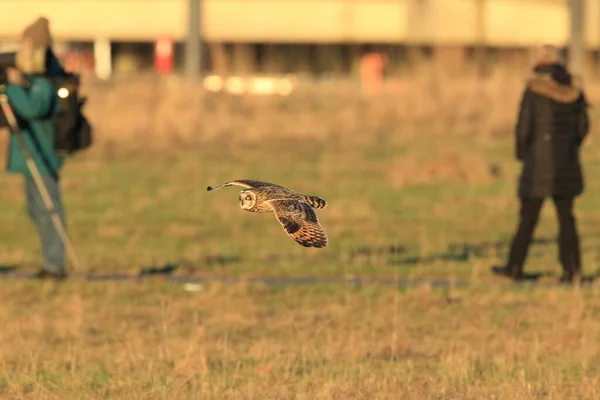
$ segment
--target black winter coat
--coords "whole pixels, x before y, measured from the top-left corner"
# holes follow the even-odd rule
[[[522,97],[516,129],[516,155],[523,165],[518,191],[519,197],[538,197],[555,196],[574,197],[582,193],[584,188],[583,177],[579,154],[580,147],[589,130],[589,122],[584,94],[577,81],[560,65],[553,65],[536,68],[534,77],[529,80]]]

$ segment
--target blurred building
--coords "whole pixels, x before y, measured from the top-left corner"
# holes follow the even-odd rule
[[[339,76],[357,73],[367,44],[373,51],[386,54],[386,72],[393,73],[408,67],[417,60],[438,58],[449,67],[477,57],[482,62],[514,62],[515,57],[526,57],[526,50],[543,42],[566,45],[569,33],[569,13],[567,0],[202,0],[201,29],[203,44],[203,71],[220,75],[237,74],[275,74],[286,73]],[[0,0],[0,9],[4,17],[0,29],[0,41],[8,43],[17,38],[24,26],[41,14],[50,18],[54,39],[68,45],[63,54],[70,62],[88,70],[94,67],[94,60],[100,52],[111,59],[110,68],[102,74],[150,71],[154,68],[153,60],[156,40],[162,36],[174,41],[174,69],[183,69],[184,43],[187,34],[188,0]],[[600,44],[600,0],[585,0],[587,8],[586,43],[593,63]]]

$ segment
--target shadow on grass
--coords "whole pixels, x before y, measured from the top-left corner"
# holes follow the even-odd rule
[[[410,251],[406,246],[396,244],[377,248],[373,247],[364,247],[355,249],[350,252],[350,259],[353,260],[363,257],[380,256],[388,256],[388,265],[405,266],[413,266],[431,264],[438,262],[469,262],[474,259],[501,258],[505,257],[510,245],[510,240],[500,240],[498,241],[483,241],[475,243],[461,242],[450,243],[447,247],[446,251],[434,254],[424,256],[414,255],[406,255]],[[525,273],[522,282],[536,282],[544,278],[559,278],[556,274],[551,272]],[[533,239],[531,246],[557,246],[557,242],[555,238],[542,237]],[[586,275],[581,277],[581,284],[590,284],[600,279],[600,270],[595,275]]]
[[[200,268],[199,265],[203,267],[210,266],[224,267],[241,262],[241,258],[237,256],[229,256],[217,254],[218,255],[210,255],[205,257],[202,263],[197,263],[185,260],[180,260],[174,263],[169,263],[162,266],[152,266],[142,267],[138,276],[140,278],[148,276],[153,276],[170,275],[177,270],[182,271],[188,274],[194,274]]]
[[[538,282],[541,278],[546,277],[553,277],[557,278],[557,285],[568,285],[570,284],[558,281],[558,277],[554,274],[550,273],[537,273],[529,274],[525,273],[521,281],[525,283],[530,282],[534,282],[532,283]],[[590,285],[596,282],[600,278],[600,274],[596,274],[594,275],[585,275],[580,278],[580,283],[583,285]]]
[[[240,277],[235,275],[219,276],[202,276],[202,269],[207,266],[225,267],[243,261],[240,256],[213,254],[196,261],[180,260],[160,265],[142,266],[137,273],[99,272],[74,272],[69,276],[90,281],[107,281],[157,279],[182,283],[193,282],[213,282],[232,283],[241,281],[260,282],[276,286],[304,284],[309,285],[339,283],[360,285],[374,283],[407,286],[426,284],[438,287],[453,285],[462,286],[470,284],[468,279],[451,280],[444,278],[400,279],[375,278],[371,279],[349,279],[333,277],[299,277],[270,277],[266,276]],[[475,258],[497,256],[509,246],[509,241],[483,241],[476,243],[450,243],[445,252],[424,256],[407,256],[409,248],[397,244],[375,248],[371,247],[356,248],[349,253],[351,259],[374,256],[388,256],[388,265],[413,265],[447,261],[467,262]],[[527,273],[521,283],[538,283],[543,286],[560,284],[555,273]],[[23,270],[14,265],[0,266],[0,278],[33,278],[35,274]],[[600,280],[600,271],[595,275],[587,275],[581,278],[581,283],[586,286]],[[555,244],[555,239],[539,238],[533,241],[533,245],[544,245]],[[276,253],[265,256],[270,261],[279,260],[287,255]],[[507,282],[508,278],[496,277],[489,284]],[[557,278],[554,283],[537,281],[550,277]]]
[[[91,282],[112,281],[135,281],[140,282],[145,279],[184,284],[208,284],[212,283],[233,284],[244,282],[251,284],[259,283],[274,287],[297,286],[308,286],[328,284],[337,284],[350,285],[357,288],[371,284],[391,286],[402,288],[416,287],[426,285],[434,288],[467,287],[473,284],[469,279],[425,278],[402,278],[398,279],[386,278],[353,278],[349,279],[338,277],[277,277],[259,276],[251,277],[229,276],[203,276],[199,274],[173,274],[180,267],[176,264],[167,264],[163,266],[146,267],[141,269],[138,275],[111,273],[89,273],[83,272],[70,274],[70,278],[81,279]],[[498,277],[485,283],[479,281],[476,285],[485,284],[491,286],[510,284],[521,285],[531,283],[541,287],[570,286],[557,280],[539,282],[540,278],[549,274],[527,274],[524,280],[519,282],[512,282],[505,278]],[[0,279],[20,279],[31,280],[36,278],[33,273],[22,272],[14,267],[4,267],[4,273],[0,273]],[[581,286],[592,286],[600,278],[600,274],[586,276],[581,279]]]
[[[12,273],[17,269],[17,266],[11,265],[0,265],[0,275]]]
[[[497,241],[484,241],[475,243],[463,242],[454,242],[449,244],[444,252],[436,253],[424,256],[418,255],[407,255],[409,249],[402,245],[392,245],[378,248],[372,247],[363,247],[355,249],[350,252],[350,259],[353,260],[363,257],[380,256],[388,256],[390,265],[414,265],[429,264],[442,261],[468,262],[475,258],[489,258],[494,257],[498,258],[504,255],[510,245],[509,240],[501,240]],[[532,246],[543,246],[555,244],[555,239],[545,238],[537,238],[532,241]]]

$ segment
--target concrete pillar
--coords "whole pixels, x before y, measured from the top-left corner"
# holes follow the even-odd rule
[[[484,0],[477,0],[476,5],[476,30],[477,34],[474,57],[475,59],[477,73],[480,78],[487,74],[486,43],[485,6]]]
[[[568,62],[570,70],[575,74],[580,75],[584,75],[585,57],[585,0],[569,0],[570,12],[570,19],[571,25],[570,30],[569,53]]]
[[[112,60],[111,43],[109,39],[103,38],[99,38],[94,41],[94,68],[96,77],[102,80],[106,80],[111,78],[112,73]]]
[[[202,43],[201,36],[201,0],[188,0],[188,35],[186,45],[186,75],[190,78],[199,78],[201,71],[201,59],[202,51],[201,47]]]

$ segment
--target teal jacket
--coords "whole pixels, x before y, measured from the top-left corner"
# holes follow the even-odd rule
[[[24,87],[12,84],[7,84],[6,93],[10,104],[16,116],[21,133],[24,137],[31,155],[41,174],[58,176],[64,160],[54,149],[54,130],[51,120],[52,116],[59,110],[60,106],[56,88],[50,81],[42,77],[30,75],[24,77],[31,85]],[[7,172],[31,176],[24,157],[14,133],[11,133],[8,152]]]

